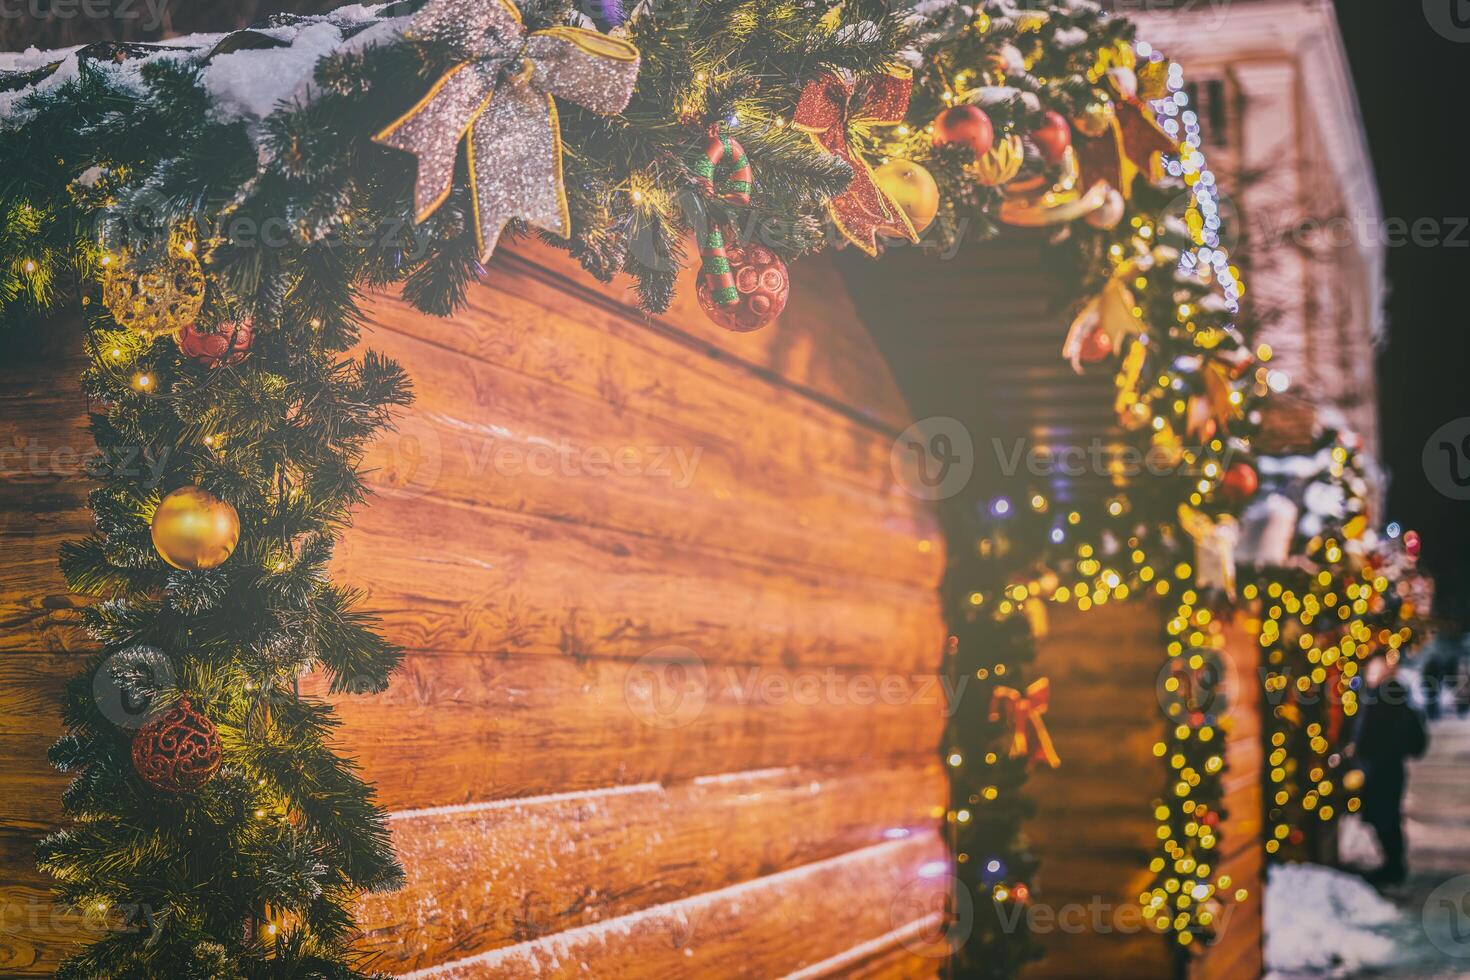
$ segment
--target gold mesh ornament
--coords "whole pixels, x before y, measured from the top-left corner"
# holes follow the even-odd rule
[[[136,262],[126,253],[116,256],[105,266],[102,283],[104,304],[118,324],[150,338],[173,333],[196,320],[202,309],[204,297],[204,275],[197,255],[182,242],[170,242],[165,259],[158,265],[145,269],[135,269]]]

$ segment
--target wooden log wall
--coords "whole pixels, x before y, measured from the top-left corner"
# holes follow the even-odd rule
[[[377,784],[409,876],[404,891],[361,901],[363,939],[381,970],[414,977],[767,975],[933,976],[941,963],[932,940],[948,881],[940,828],[948,790],[937,760],[945,700],[936,679],[945,634],[936,591],[945,554],[931,506],[904,494],[890,469],[890,444],[911,419],[883,360],[862,328],[834,267],[803,261],[786,315],[766,332],[737,337],[708,324],[685,287],[681,306],[652,321],[635,313],[624,290],[596,285],[556,252],[525,244],[501,252],[464,313],[448,321],[422,317],[391,296],[375,301],[368,344],[402,361],[415,380],[418,402],[372,456],[378,496],[359,512],[335,563],[340,580],[361,586],[408,658],[385,695],[341,699],[342,744]],[[58,730],[57,694],[85,647],[56,567],[56,546],[87,531],[86,479],[54,450],[86,451],[77,330],[55,328],[40,347],[17,347],[0,367],[0,450],[33,448],[40,464],[12,451],[0,472],[0,864],[0,976],[44,976],[87,930],[50,907],[46,882],[32,869],[34,839],[59,823],[62,780],[44,761]]]

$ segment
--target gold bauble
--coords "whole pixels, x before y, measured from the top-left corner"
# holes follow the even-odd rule
[[[921,233],[932,223],[939,207],[939,192],[935,180],[925,168],[916,163],[897,158],[873,170],[874,182],[908,218],[915,233]]]
[[[196,321],[203,307],[205,284],[202,270],[198,257],[187,243],[171,241],[162,262],[145,267],[138,257],[124,253],[110,258],[103,271],[103,302],[118,324],[150,338],[176,332]]]
[[[175,490],[164,497],[155,511],[151,525],[152,542],[159,554],[169,565],[182,570],[201,570],[213,568],[221,564],[231,556],[239,539],[240,524],[237,512],[229,503],[198,487],[188,486]]]
[[[1104,135],[1112,126],[1117,116],[1112,101],[1102,96],[1090,102],[1085,106],[1084,110],[1072,119],[1073,125],[1086,136],[1095,138]]]

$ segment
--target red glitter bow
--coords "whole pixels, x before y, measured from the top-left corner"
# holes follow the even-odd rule
[[[912,86],[912,73],[908,68],[894,67],[886,74],[851,81],[837,74],[827,74],[806,84],[793,117],[793,127],[809,134],[821,150],[839,157],[851,166],[854,175],[847,189],[827,204],[834,223],[845,238],[871,256],[877,256],[876,233],[886,230],[901,234],[915,243],[919,238],[906,214],[874,182],[871,169],[850,144],[849,127],[854,123],[901,123],[907,110]]]
[[[1009,754],[1011,758],[1029,757],[1032,761],[1044,760],[1053,768],[1060,767],[1060,761],[1042,718],[1049,706],[1050,690],[1049,679],[1041,678],[1029,685],[1025,694],[1011,687],[997,687],[993,693],[989,717],[992,722],[1007,720],[1012,730]]]
[[[1115,113],[1106,131],[1098,137],[1089,137],[1079,132],[1074,134],[1073,145],[1077,156],[1082,185],[1089,188],[1101,179],[1117,189],[1126,198],[1131,197],[1133,178],[1139,171],[1154,178],[1155,163],[1159,154],[1178,155],[1181,146],[1158,126],[1151,111],[1138,99],[1120,95],[1114,102]]]

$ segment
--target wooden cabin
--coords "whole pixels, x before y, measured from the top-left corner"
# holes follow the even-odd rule
[[[946,634],[938,593],[946,552],[934,504],[905,493],[889,459],[894,437],[918,417],[948,413],[985,432],[1089,417],[1106,382],[1074,378],[1058,355],[1069,300],[1027,239],[920,268],[918,256],[893,256],[880,267],[822,257],[800,261],[787,313],[766,331],[736,336],[708,323],[686,287],[667,316],[644,318],[622,288],[597,285],[559,253],[530,244],[502,248],[465,311],[448,321],[424,317],[389,295],[374,301],[368,344],[401,361],[414,379],[418,400],[372,457],[377,496],[361,509],[338,552],[338,579],[361,588],[408,659],[385,695],[339,699],[344,747],[378,786],[409,881],[401,893],[364,898],[359,916],[375,970],[421,976],[939,976],[949,863],[942,829],[949,795],[940,755],[945,706],[938,684]],[[58,694],[88,646],[55,563],[58,546],[89,528],[79,324],[65,321],[11,341],[0,369],[0,756],[0,976],[46,976],[92,925],[57,912],[33,861],[34,841],[59,823],[64,777],[48,768],[45,751],[59,733]],[[1154,698],[1159,612],[1144,604],[1073,623],[1059,617],[1040,657],[1055,686],[1050,723],[1065,765],[1032,781],[1041,812],[1031,831],[1045,860],[1037,901],[1136,903],[1152,841],[1151,799],[1163,779],[1148,748],[1162,724]],[[1054,951],[1034,976],[1174,977],[1179,965],[1153,932],[1043,936]],[[1259,878],[1259,748],[1247,698],[1231,749],[1232,821],[1225,833],[1244,882]],[[1252,896],[1190,977],[1248,977],[1260,971],[1260,887]]]

